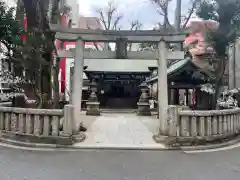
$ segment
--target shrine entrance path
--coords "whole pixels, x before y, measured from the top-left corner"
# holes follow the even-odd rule
[[[159,121],[153,117],[140,117],[134,114],[119,114],[105,113],[98,117],[89,125],[88,129],[85,133],[87,139],[83,142],[74,144],[75,147],[84,148],[99,148],[134,149],[163,149],[166,147],[162,144],[157,144],[152,138],[153,134],[157,133],[159,125]]]

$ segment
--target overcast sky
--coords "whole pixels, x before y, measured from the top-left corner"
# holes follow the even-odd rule
[[[150,29],[157,23],[161,21],[161,17],[157,12],[157,6],[154,4],[149,1],[151,0],[112,0],[117,6],[118,7],[118,11],[119,13],[124,15],[124,17],[121,22],[122,29],[123,28],[129,28],[131,19],[132,20],[138,20],[143,24],[143,28],[146,29]],[[94,9],[101,7],[105,7],[110,0],[78,0],[79,5],[80,9],[80,14],[86,16],[96,16],[95,10]],[[176,4],[176,0],[172,0],[172,1],[169,6],[169,16],[170,22],[173,22],[174,17],[174,13]],[[189,2],[191,0],[182,0],[182,8],[183,14],[187,14],[187,12],[191,5]],[[8,5],[12,5],[16,3],[16,0],[4,0]]]
[[[114,3],[117,4],[118,9],[119,13],[123,14],[124,16],[123,20],[121,22],[121,26],[124,28],[128,28],[129,24],[130,25],[129,21],[134,20],[138,20],[144,25],[144,29],[150,28],[154,27],[152,26],[160,21],[161,21],[161,16],[158,14],[156,9],[157,7],[156,5],[150,2],[150,0],[114,0]],[[84,15],[85,16],[92,16],[96,15],[93,10],[97,8],[95,7],[102,7],[106,6],[109,1],[110,0],[78,0],[80,8],[80,14]],[[172,1],[169,6],[169,9],[170,21],[173,22],[175,8],[176,4],[176,0],[172,0]],[[189,0],[182,0],[182,9],[186,14],[188,9],[190,7],[189,2]]]

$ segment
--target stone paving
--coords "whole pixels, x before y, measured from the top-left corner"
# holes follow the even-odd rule
[[[160,149],[165,148],[164,145],[155,143],[152,138],[153,134],[157,132],[158,122],[157,118],[147,117],[139,117],[134,114],[104,114],[96,118],[90,125],[85,133],[87,138],[83,143],[77,143],[73,146],[80,147],[98,147],[109,148],[107,147],[114,148],[149,148]]]

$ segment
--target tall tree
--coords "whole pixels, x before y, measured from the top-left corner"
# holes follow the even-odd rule
[[[25,29],[25,33],[27,37],[22,47],[19,48],[18,56],[18,57],[14,59],[21,59],[25,70],[28,77],[34,78],[35,90],[36,95],[40,98],[40,102],[47,93],[47,98],[51,99],[52,86],[51,81],[52,77],[51,72],[52,62],[52,53],[56,51],[54,43],[55,41],[55,34],[49,31],[49,22],[57,23],[59,19],[60,15],[60,11],[58,5],[60,0],[47,0],[43,1],[39,0],[18,0],[17,7],[17,18],[20,18],[19,22],[23,22],[23,16],[26,15],[27,23],[27,29]],[[40,103],[39,107],[43,106]],[[50,11],[51,15],[48,15]],[[49,6],[51,4],[51,8]],[[57,65],[55,69],[58,67]],[[56,100],[57,98],[53,98]]]
[[[215,71],[216,77],[213,83],[215,88],[214,105],[216,104],[216,99],[220,96],[221,90],[222,85],[223,87],[223,76],[225,72],[225,69],[227,61],[227,53],[226,49],[230,42],[234,41],[236,38],[236,33],[240,26],[240,0],[214,0],[216,1],[201,0],[198,5],[196,13],[200,17],[204,19],[210,19],[217,20],[220,24],[219,28],[216,32],[212,33],[208,33],[206,38],[213,43],[214,48],[216,53],[215,60]]]

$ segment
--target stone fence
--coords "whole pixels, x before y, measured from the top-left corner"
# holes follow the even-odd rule
[[[0,102],[0,107],[11,107],[12,106],[12,102]]]
[[[19,141],[36,142],[40,143],[55,144],[63,144],[68,145],[73,143],[73,132],[72,113],[73,109],[72,105],[65,105],[64,110],[60,109],[36,109],[26,108],[4,107],[0,107],[0,128],[1,136],[6,139],[7,138],[13,139]]]
[[[200,144],[214,141],[227,139],[235,136],[239,134],[240,130],[240,108],[223,110],[196,111],[184,110],[178,107],[170,106],[169,111],[169,117],[165,134],[168,138],[177,143],[190,145],[193,144]]]

